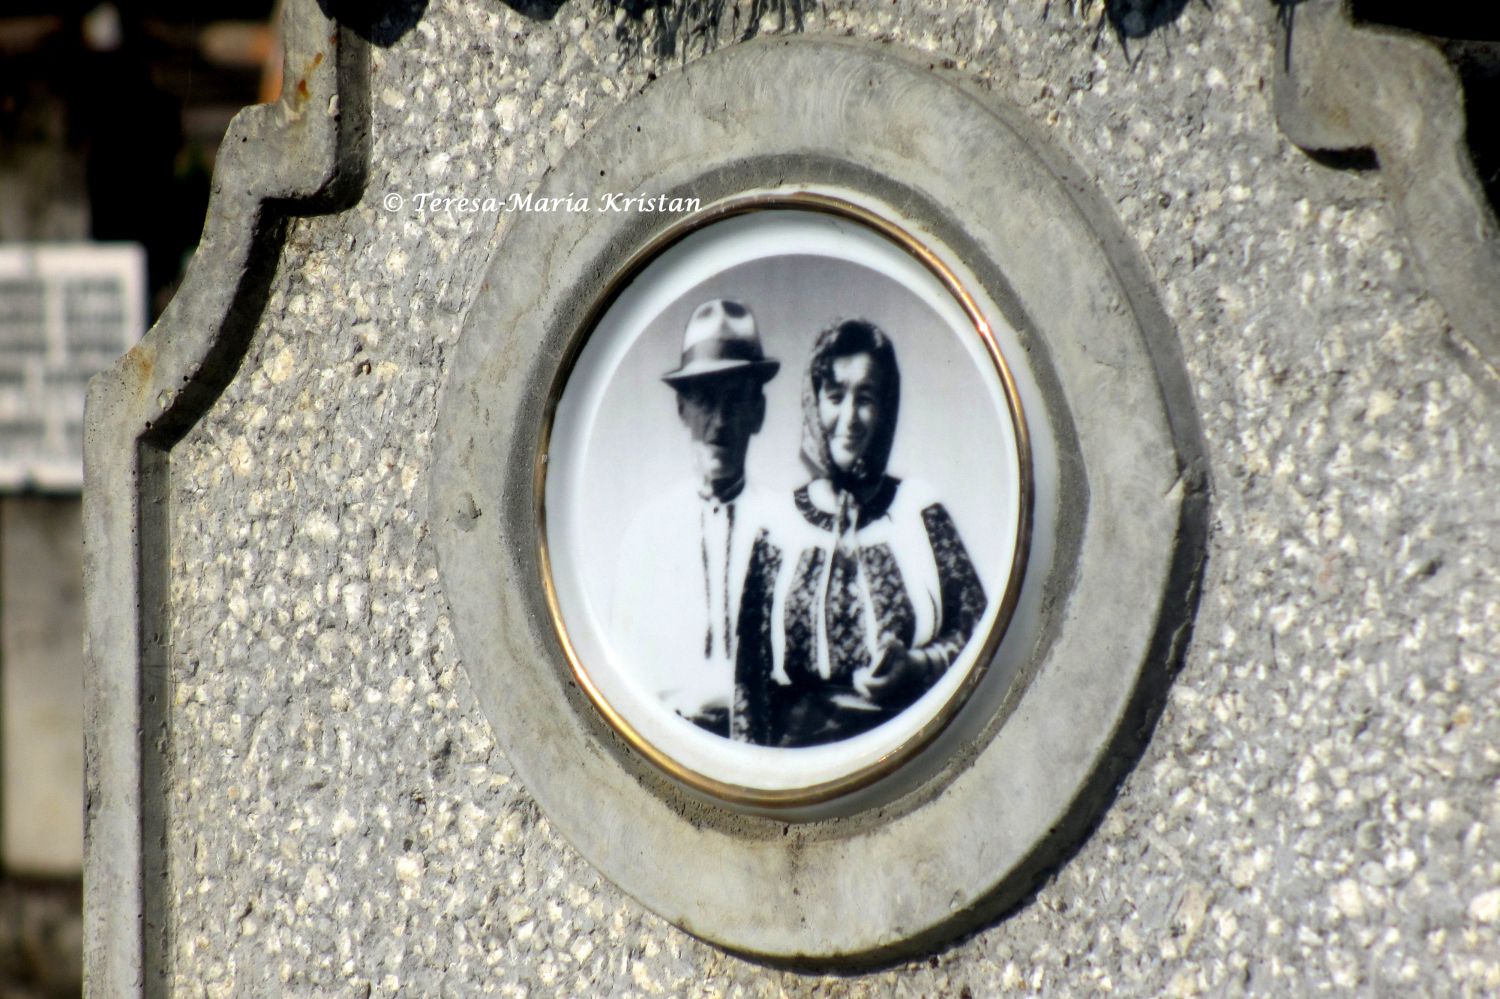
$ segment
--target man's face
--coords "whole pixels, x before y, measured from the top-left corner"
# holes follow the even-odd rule
[[[760,379],[742,374],[728,374],[691,380],[677,386],[679,414],[690,434],[695,467],[705,482],[716,485],[729,484],[741,478],[750,437],[761,429],[765,413],[765,403]]]

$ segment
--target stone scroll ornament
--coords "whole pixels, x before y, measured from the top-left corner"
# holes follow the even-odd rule
[[[1343,0],[1304,0],[1280,5],[1273,95],[1278,125],[1290,140],[1308,151],[1327,152],[1367,149],[1376,153],[1394,216],[1404,232],[1426,285],[1451,317],[1453,343],[1475,381],[1494,398],[1500,398],[1500,223],[1488,199],[1465,138],[1464,85],[1434,41],[1417,34],[1357,23]]]
[[[1013,904],[1082,834],[1135,754],[1190,626],[1203,547],[1208,481],[1186,374],[1144,268],[1070,163],[993,100],[890,49],[829,40],[777,39],[736,45],[662,78],[586,133],[543,180],[535,198],[574,199],[606,182],[654,210],[516,212],[467,317],[446,387],[430,475],[430,514],[442,581],[477,698],[522,780],[560,831],[596,867],[641,902],[695,935],[761,958],[835,965],[879,961],[930,946]]]

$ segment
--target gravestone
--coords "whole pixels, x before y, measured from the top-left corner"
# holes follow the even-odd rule
[[[1084,7],[910,3],[397,5],[343,21],[308,2],[287,5],[284,96],[240,115],[223,147],[203,247],[157,329],[91,386],[85,523],[89,618],[87,964],[93,994],[988,994],[1000,991],[1295,994],[1316,989],[1485,992],[1500,987],[1496,706],[1494,371],[1478,309],[1432,278],[1444,214],[1412,222],[1411,172],[1345,171],[1307,156],[1278,129],[1276,105],[1319,96],[1270,4],[1160,5],[1174,16],[1110,22]],[[722,677],[689,699],[618,624],[620,550],[692,453],[716,489],[623,573],[698,642]],[[751,509],[721,461],[783,501],[756,521],[787,567],[846,564],[810,590],[774,573],[698,571],[739,564],[730,508]],[[757,383],[738,456],[695,407],[729,406],[680,383],[731,369]],[[817,351],[848,322],[890,327],[851,354]],[[703,561],[677,572],[668,549],[686,536]],[[906,698],[881,693],[901,668]]]

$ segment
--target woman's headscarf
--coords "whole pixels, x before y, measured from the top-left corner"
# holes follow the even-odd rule
[[[803,380],[802,395],[803,428],[802,435],[802,459],[814,476],[829,479],[837,491],[864,495],[883,477],[895,434],[900,394],[900,376],[893,345],[885,333],[871,322],[863,319],[848,319],[836,322],[819,333]],[[819,417],[818,396],[820,388],[831,378],[834,360],[864,353],[871,355],[878,378],[878,424],[871,429],[867,444],[855,467],[847,471],[839,469],[832,459],[828,441]]]
[[[815,669],[825,681],[833,676],[836,659],[841,672],[874,663],[880,652],[882,636],[875,633],[878,618],[863,570],[858,530],[863,504],[873,496],[883,479],[894,437],[900,393],[899,374],[894,349],[886,334],[866,319],[847,319],[826,328],[816,338],[802,390],[803,426],[802,459],[816,477],[828,479],[834,490],[837,505],[832,530],[835,539],[830,557],[825,560],[818,588]],[[871,356],[877,383],[877,424],[871,427],[865,448],[852,469],[842,471],[833,461],[818,407],[819,390],[832,378],[834,361],[862,354]]]

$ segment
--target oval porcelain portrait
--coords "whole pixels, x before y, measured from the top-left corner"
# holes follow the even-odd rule
[[[555,409],[541,453],[542,565],[554,622],[574,674],[596,709],[631,746],[679,782],[728,803],[770,808],[821,801],[880,780],[931,741],[961,708],[996,652],[1024,570],[1030,497],[1026,428],[994,326],[941,258],[893,224],[835,199],[805,196],[759,200],[680,227],[621,273],[555,390]]]

